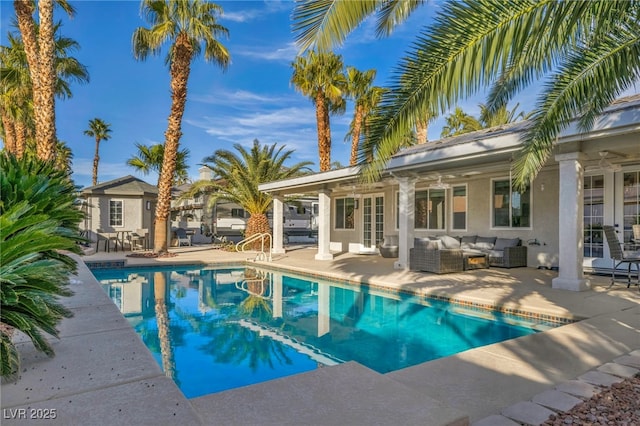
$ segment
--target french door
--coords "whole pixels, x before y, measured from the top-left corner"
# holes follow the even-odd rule
[[[362,244],[364,249],[374,249],[378,243],[382,242],[384,235],[384,199],[383,195],[371,195],[362,198],[363,218],[363,240]]]

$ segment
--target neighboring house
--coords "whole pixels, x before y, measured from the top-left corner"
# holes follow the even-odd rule
[[[134,232],[139,229],[147,229],[150,247],[153,243],[153,227],[158,191],[156,187],[130,175],[93,186],[84,188],[81,192],[81,197],[85,200],[84,207],[87,213],[84,223],[84,229],[87,233],[91,241],[95,242],[97,238],[97,233],[99,229],[107,233],[115,233],[125,231]]]
[[[398,235],[400,240],[399,255],[395,268],[409,269],[409,252],[415,237],[444,235],[461,236],[472,235],[520,238],[528,248],[528,266],[559,267],[559,276],[553,280],[554,288],[582,290],[590,287],[583,270],[610,268],[612,264],[601,230],[603,224],[618,224],[621,241],[628,242],[632,235],[631,225],[640,222],[640,94],[614,102],[596,121],[592,129],[584,133],[578,130],[575,123],[560,133],[552,156],[526,191],[514,191],[510,184],[510,163],[521,147],[520,136],[528,123],[521,122],[410,147],[393,156],[378,182],[366,185],[361,183],[358,168],[344,168],[286,180],[262,184],[258,188],[274,195],[274,219],[283,218],[283,198],[297,193],[317,193],[319,197],[318,248],[316,259],[332,259],[335,251],[372,253],[385,235]],[[283,252],[282,220],[274,220],[274,252]]]

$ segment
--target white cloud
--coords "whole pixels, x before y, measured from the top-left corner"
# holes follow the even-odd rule
[[[201,94],[190,95],[189,100],[202,103],[216,105],[225,105],[225,107],[244,106],[248,104],[255,105],[258,103],[268,103],[270,104],[284,102],[289,102],[292,100],[286,97],[280,96],[265,95],[243,90],[229,91],[224,89],[222,90],[218,90],[213,94]]]
[[[299,50],[293,42],[289,42],[283,47],[281,47],[270,50],[264,48],[252,47],[244,47],[238,46],[236,51],[233,51],[235,55],[270,61],[285,61],[290,62],[294,60]]]

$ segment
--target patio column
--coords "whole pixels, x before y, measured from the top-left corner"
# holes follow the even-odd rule
[[[273,215],[272,226],[273,230],[272,253],[275,254],[282,254],[286,252],[283,246],[283,196],[273,195]]]
[[[552,280],[552,288],[576,291],[583,291],[590,288],[590,282],[585,278],[583,270],[583,203],[583,167],[581,162],[586,156],[580,152],[557,154],[555,158],[559,163],[559,272],[558,276]]]
[[[319,203],[318,230],[318,251],[314,258],[317,260],[332,260],[333,256],[330,252],[330,229],[331,217],[330,194],[329,190],[324,189],[319,191],[318,195]]]
[[[394,269],[409,269],[409,249],[413,246],[414,230],[414,216],[415,194],[415,178],[403,177],[398,178],[399,184],[399,236],[398,240],[399,242],[398,259],[394,264]]]
[[[272,314],[273,318],[282,318],[283,314],[283,298],[282,300],[283,292],[283,277],[282,273],[276,272],[271,272],[272,286],[272,296],[273,300],[272,305]]]

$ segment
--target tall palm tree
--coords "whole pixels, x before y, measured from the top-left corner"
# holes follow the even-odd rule
[[[158,173],[159,177],[164,155],[164,145],[160,144],[156,144],[148,146],[142,144],[136,143],[138,153],[127,160],[127,164],[147,176],[152,171]],[[187,159],[190,153],[188,149],[184,148],[177,152],[175,176],[174,185],[179,185],[189,182]]]
[[[363,124],[366,116],[372,108],[372,101],[375,96],[374,91],[380,89],[372,86],[373,81],[376,75],[376,70],[372,69],[363,72],[353,67],[347,67],[346,71],[347,89],[346,91],[348,95],[355,103],[354,117],[350,126],[351,145],[350,166],[355,166],[357,162],[359,142]]]
[[[159,253],[166,252],[168,244],[167,231],[167,222],[170,214],[171,190],[173,182],[180,139],[182,134],[181,127],[187,96],[187,87],[192,61],[203,51],[205,61],[213,61],[224,69],[230,64],[230,55],[226,48],[218,41],[219,37],[228,37],[228,30],[216,22],[223,9],[218,5],[200,0],[186,0],[182,1],[168,0],[143,0],[141,4],[142,14],[150,24],[150,28],[141,27],[135,30],[133,37],[134,55],[136,59],[145,60],[149,54],[158,54],[162,46],[167,41],[170,45],[166,62],[170,67],[172,104],[168,122],[168,127],[165,133],[164,156],[158,183],[158,200],[155,219],[154,252]]]
[[[186,196],[191,197],[201,193],[207,193],[209,197],[209,206],[213,206],[220,199],[227,200],[241,205],[250,215],[244,236],[248,237],[258,233],[271,233],[266,213],[272,204],[272,195],[257,190],[260,183],[285,179],[303,174],[312,162],[299,162],[293,165],[285,166],[285,162],[291,158],[293,150],[284,151],[285,145],[277,148],[277,144],[263,147],[256,138],[249,152],[239,144],[234,144],[234,148],[237,153],[224,149],[216,150],[213,155],[204,159],[204,165],[213,171],[216,180],[204,180],[196,181]]]
[[[311,51],[305,56],[298,56],[292,64],[293,70],[291,82],[299,92],[308,97],[314,102],[316,113],[319,160],[320,171],[328,171],[331,167],[331,132],[329,115],[331,108],[342,109],[344,105],[343,95],[346,88],[346,80],[343,70],[342,57],[333,53],[319,53]]]
[[[98,166],[100,158],[99,155],[99,145],[102,140],[108,140],[112,137],[110,135],[111,131],[111,125],[98,118],[95,118],[89,121],[89,128],[83,132],[84,134],[95,139],[95,150],[93,164],[93,168],[92,185],[95,186],[98,182]]]
[[[53,18],[54,0],[38,0],[39,27],[38,31],[34,20],[35,2],[28,0],[14,0],[17,21],[23,40],[33,88],[33,94],[37,148],[37,156],[44,160],[52,160],[56,151],[55,106],[56,72],[54,59],[55,53],[55,27]],[[64,0],[57,0],[56,3],[62,7],[69,15],[73,15],[74,9]]]
[[[416,111],[426,108],[444,112],[461,97],[470,95],[493,83],[488,102],[490,109],[498,109],[518,92],[543,77],[548,77],[530,119],[531,125],[522,136],[523,147],[514,164],[517,186],[526,185],[539,171],[551,154],[555,136],[578,116],[580,129],[589,129],[598,115],[617,97],[634,84],[640,77],[640,2],[599,0],[573,2],[504,0],[465,1],[449,0],[441,7],[439,16],[431,26],[423,29],[407,56],[400,62],[391,91],[382,102],[380,118],[372,131],[379,161],[365,167],[364,172],[371,179],[376,178],[406,131],[413,123]],[[396,1],[362,1],[344,2],[311,1],[298,3],[294,12],[294,24],[302,47],[316,46],[326,48],[338,43],[368,15]],[[410,2],[405,11],[420,2]]]
[[[21,39],[10,32],[7,37],[9,46],[0,46],[0,63],[2,67],[0,74],[0,81],[4,90],[1,100],[3,106],[1,110],[3,123],[8,123],[8,128],[13,131],[15,146],[14,151],[18,156],[22,156],[28,146],[27,139],[35,139],[33,88],[24,44]],[[79,48],[78,43],[72,39],[61,36],[60,31],[61,24],[56,24],[55,29],[55,55],[54,60],[57,78],[56,79],[55,93],[58,98],[69,98],[73,96],[69,85],[73,81],[81,83],[90,81],[87,68],[69,54]]]

